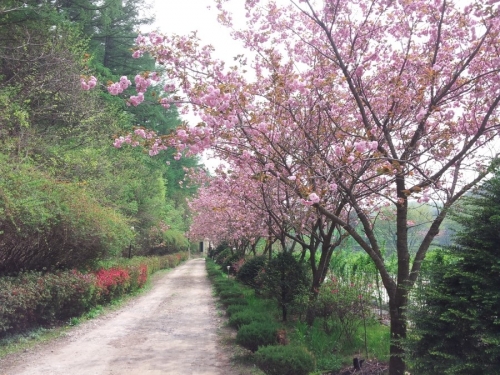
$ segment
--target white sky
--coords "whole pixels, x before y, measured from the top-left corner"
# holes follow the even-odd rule
[[[202,40],[202,44],[210,44],[216,48],[215,56],[228,62],[233,61],[233,57],[244,52],[240,44],[231,38],[229,29],[219,24],[217,20],[217,9],[215,8],[213,0],[148,0],[153,7],[152,11],[156,19],[152,29],[157,29],[163,33],[170,34],[188,35],[193,31],[198,31],[197,36]],[[234,13],[235,19],[243,26],[245,21],[244,12],[244,0],[237,0],[232,2],[231,9]]]

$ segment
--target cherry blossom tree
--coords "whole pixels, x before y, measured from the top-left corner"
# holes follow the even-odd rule
[[[212,57],[212,46],[200,46],[196,36],[162,36],[155,33],[137,40],[136,57],[148,51],[164,68],[168,83],[164,88],[166,96],[158,101],[165,106],[178,105],[184,113],[191,110],[203,120],[195,127],[184,126],[169,136],[159,137],[140,131],[135,135],[145,139],[153,154],[166,147],[176,147],[180,153],[199,153],[210,148],[216,156],[235,165],[252,165],[249,171],[267,184],[279,181],[297,202],[313,209],[326,220],[320,227],[331,224],[341,233],[347,232],[373,260],[388,292],[391,321],[391,346],[390,375],[403,375],[405,370],[404,353],[397,341],[406,337],[405,309],[410,291],[418,277],[422,261],[451,206],[488,174],[488,166],[496,157],[495,144],[498,134],[500,90],[499,9],[496,1],[478,0],[464,7],[450,0],[340,0],[291,0],[287,6],[279,6],[272,1],[246,0],[247,29],[235,29],[222,0],[218,0],[219,18],[249,51],[249,56],[237,56],[231,68]],[[390,275],[374,229],[378,210],[388,205],[395,209],[397,265],[397,275]],[[408,218],[411,201],[433,204],[439,212],[422,238],[416,254],[411,257],[408,244]],[[116,140],[115,145],[137,142],[132,136]],[[130,98],[129,103],[134,106],[139,100]]]
[[[260,238],[266,235],[266,227],[261,215],[249,203],[244,190],[240,190],[238,185],[232,176],[218,168],[219,173],[217,177],[209,177],[205,173],[194,176],[191,172],[191,180],[202,186],[198,190],[197,197],[188,202],[193,215],[189,235],[190,239],[209,238],[215,243],[226,242],[244,252],[249,245],[255,252],[255,246]]]

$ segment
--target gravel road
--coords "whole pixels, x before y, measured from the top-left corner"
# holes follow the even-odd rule
[[[237,371],[232,368],[227,351],[219,345],[217,331],[223,323],[217,312],[209,281],[206,276],[204,259],[192,259],[156,280],[151,290],[127,303],[121,308],[95,320],[89,321],[69,331],[65,337],[31,351],[0,360],[0,375],[158,375],[162,374],[203,375],[237,375]]]

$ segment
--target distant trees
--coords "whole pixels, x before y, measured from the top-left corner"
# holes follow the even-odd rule
[[[431,266],[429,283],[422,291],[418,299],[420,304],[414,308],[411,319],[415,323],[411,333],[412,347],[409,351],[414,363],[416,374],[429,375],[447,374],[452,375],[477,375],[498,373],[500,360],[500,278],[500,175],[497,171],[496,176],[485,183],[474,195],[463,199],[456,211],[454,218],[462,227],[455,237],[456,245],[441,252],[441,256]]]

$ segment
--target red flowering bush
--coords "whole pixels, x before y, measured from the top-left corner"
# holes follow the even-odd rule
[[[36,272],[21,273],[18,277],[6,277],[0,278],[0,333],[17,330],[22,330],[38,324],[46,324],[56,320],[63,319],[83,313],[93,302],[94,284],[95,278],[91,275],[85,275],[75,270],[42,275]]]
[[[100,298],[104,301],[108,301],[124,294],[130,290],[130,275],[127,269],[119,268],[112,268],[110,269],[101,269],[95,273],[97,279],[96,281],[96,285],[99,290]]]
[[[142,264],[129,266],[128,265],[127,270],[129,272],[130,278],[129,283],[130,281],[130,290],[133,291],[139,289],[144,286],[148,278],[148,265],[140,263]]]

